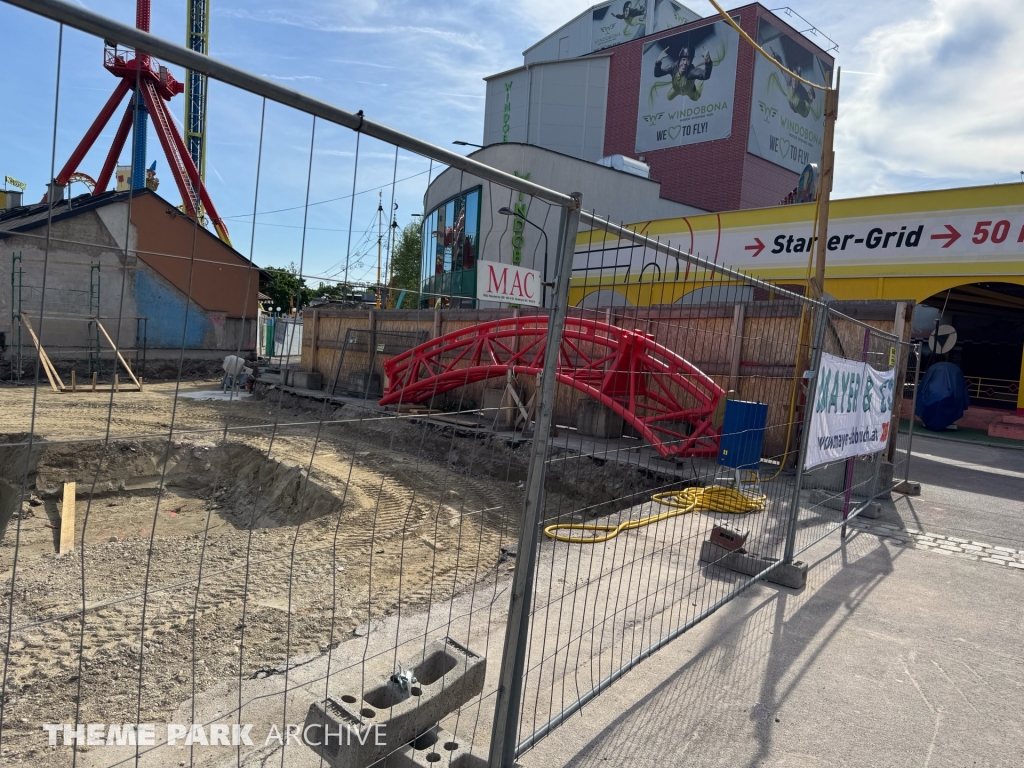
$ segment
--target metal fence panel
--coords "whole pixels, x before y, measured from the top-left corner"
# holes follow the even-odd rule
[[[308,309],[302,321],[275,320],[272,360],[261,360],[253,391],[219,391],[220,371],[189,374],[190,312],[199,312],[191,276],[203,264],[194,245],[135,246],[70,240],[46,204],[47,227],[25,237],[39,257],[38,358],[33,384],[4,391],[6,428],[0,439],[0,568],[11,575],[0,603],[4,662],[0,696],[0,747],[16,761],[37,753],[40,725],[61,721],[52,760],[76,761],[90,739],[77,737],[77,724],[115,722],[139,735],[150,723],[186,722],[208,735],[252,728],[253,741],[217,745],[216,759],[243,765],[316,759],[341,767],[448,761],[509,767],[515,759],[649,655],[722,607],[760,577],[797,582],[802,569],[791,557],[863,510],[880,485],[881,459],[820,500],[802,485],[805,409],[821,352],[864,359],[882,371],[906,358],[897,335],[805,297],[803,285],[776,286],[583,210],[576,198],[486,166],[58,0],[7,0],[106,40],[132,44],[253,95],[246,121],[259,128],[246,262],[224,262],[236,283],[252,290],[262,208],[261,167],[287,163],[266,116],[276,110],[309,123],[308,156],[290,172],[306,179],[296,277],[329,283],[353,310]],[[465,285],[429,278],[444,291],[417,293],[415,309],[368,309],[353,298],[372,288],[385,304],[395,291],[374,283],[353,239],[360,187],[389,177],[394,191],[399,163],[424,161],[471,173],[502,195],[524,194],[541,217],[561,220],[557,281],[547,308],[462,309]],[[92,387],[58,382],[45,354],[58,315],[88,316],[80,299],[46,286],[54,240],[63,238],[64,259],[118,250],[102,289],[131,300],[140,255],[187,269],[180,322],[149,322],[141,339],[181,335],[172,377],[123,387],[131,368]],[[348,227],[349,239],[330,275],[307,269],[310,207],[323,202]],[[110,764],[166,765],[183,757],[170,726],[159,726],[151,744],[140,738],[107,747]],[[309,201],[317,172],[338,180],[313,159],[325,144],[333,157],[351,158],[351,194],[339,200]],[[748,403],[749,418],[763,418],[764,441],[745,462],[720,461],[725,441],[741,452],[758,424],[733,424],[729,399]],[[231,338],[211,319],[212,357],[249,352],[245,318]],[[61,85],[58,69],[50,154],[55,168]],[[328,729],[357,734],[343,743],[310,740]],[[297,368],[320,387],[288,386],[288,371]],[[505,236],[510,225],[492,219],[480,241]],[[77,65],[64,50],[61,26],[54,58],[62,68]],[[191,177],[179,180],[184,200],[201,192]],[[640,259],[640,276],[615,264]],[[126,223],[140,195],[125,195]],[[118,315],[111,344],[120,348],[122,320]],[[202,234],[198,217],[187,218],[193,236]]]

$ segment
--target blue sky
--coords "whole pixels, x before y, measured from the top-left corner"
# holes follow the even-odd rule
[[[1020,133],[1024,120],[1024,69],[1018,65],[1024,30],[1017,0],[995,0],[983,6],[963,0],[863,0],[793,0],[793,8],[839,43],[843,77],[837,137],[836,194],[840,197],[1019,180],[1024,161]],[[212,0],[211,53],[223,60],[449,148],[452,140],[481,141],[485,76],[522,64],[522,50],[592,4],[575,0],[420,2],[296,0]],[[262,105],[259,98],[213,82],[210,89],[207,183],[237,247],[260,264],[277,266],[300,262],[312,119],[276,104],[266,104],[258,196],[255,188]],[[0,82],[5,118],[0,153],[0,171],[29,183],[28,199],[38,199],[50,170],[56,67],[57,25],[0,3],[0,28],[5,29],[5,77]],[[347,250],[355,139],[351,131],[317,122],[309,197],[304,273],[340,278]],[[102,43],[81,33],[65,29],[56,148],[56,164],[60,167],[116,83],[102,67]],[[351,280],[375,278],[377,188],[384,187],[384,209],[390,205],[395,149],[363,136],[360,150],[352,238]],[[397,219],[403,226],[420,207],[431,164],[425,159],[399,152],[396,184]],[[153,0],[152,32],[184,43],[185,0]],[[85,7],[126,22],[134,22],[134,0],[82,0]],[[149,158],[157,160],[162,192],[175,202],[178,196],[154,134],[149,135]],[[103,134],[80,168],[95,176],[112,139],[113,126]],[[714,12],[705,0],[687,4],[703,16]],[[180,122],[184,106],[180,96],[170,107]]]

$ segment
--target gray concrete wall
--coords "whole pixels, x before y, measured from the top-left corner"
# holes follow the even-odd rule
[[[102,217],[99,210],[54,223],[48,246],[45,226],[0,240],[0,254],[3,273],[0,283],[0,329],[8,333],[8,345],[13,342],[12,302],[17,303],[16,289],[12,292],[11,274],[13,254],[20,254],[22,273],[21,309],[41,337],[42,344],[55,356],[57,347],[85,346],[87,339],[89,311],[90,264],[99,264],[100,300],[100,315],[108,332],[116,339],[118,331],[117,317],[121,316],[120,337],[124,346],[134,346],[136,308],[134,289],[134,268],[138,260],[132,253],[127,255],[110,230],[120,224],[121,244],[127,231],[126,212],[106,211]],[[32,340],[25,335],[26,355]],[[124,299],[122,303],[122,277],[124,285]],[[41,309],[46,314],[40,322]],[[44,298],[44,265],[46,269]],[[134,231],[129,240],[134,244]]]
[[[593,161],[603,157],[609,64],[609,57],[599,57],[552,62],[516,69],[487,79],[483,143],[487,145],[506,142],[530,143],[575,157]]]
[[[120,348],[128,349],[136,347],[139,317],[145,317],[146,346],[151,350],[184,348],[199,350],[235,350],[241,332],[244,350],[255,345],[255,325],[251,319],[242,329],[240,319],[228,318],[224,312],[207,312],[135,255],[137,236],[135,224],[129,226],[127,203],[116,203],[54,223],[48,245],[45,226],[0,240],[0,262],[3,272],[0,282],[0,331],[6,332],[8,345],[16,343],[11,309],[17,310],[17,288],[11,288],[12,254],[21,254],[21,307],[53,360],[82,357],[89,342],[91,264],[99,264],[100,316],[102,324]],[[23,331],[23,353],[34,357],[31,338]],[[101,349],[111,346],[100,334]]]
[[[530,64],[574,57],[583,56],[594,51],[594,32],[593,13],[595,9],[613,3],[595,4],[595,5],[524,51],[524,63]],[[648,11],[646,21],[646,36],[700,19],[701,15],[673,0],[645,0]],[[615,12],[621,11],[622,2],[616,2]]]

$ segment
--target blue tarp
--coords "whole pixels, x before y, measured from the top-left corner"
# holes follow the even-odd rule
[[[970,404],[966,379],[961,371],[954,363],[942,362],[930,366],[920,382],[917,395],[915,414],[920,417],[926,428],[933,431],[941,431],[961,418]]]

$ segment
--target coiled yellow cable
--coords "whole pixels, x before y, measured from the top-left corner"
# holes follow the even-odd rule
[[[700,510],[706,510],[723,513],[741,514],[764,511],[767,497],[759,493],[746,493],[733,488],[721,486],[687,488],[683,490],[666,492],[653,495],[652,500],[660,504],[670,507],[671,511],[634,520],[629,520],[617,525],[587,524],[556,524],[544,528],[545,535],[557,541],[584,544],[595,544],[610,540],[623,531],[636,529],[677,516]],[[584,536],[577,537],[555,533],[559,530],[595,531],[606,535]]]

